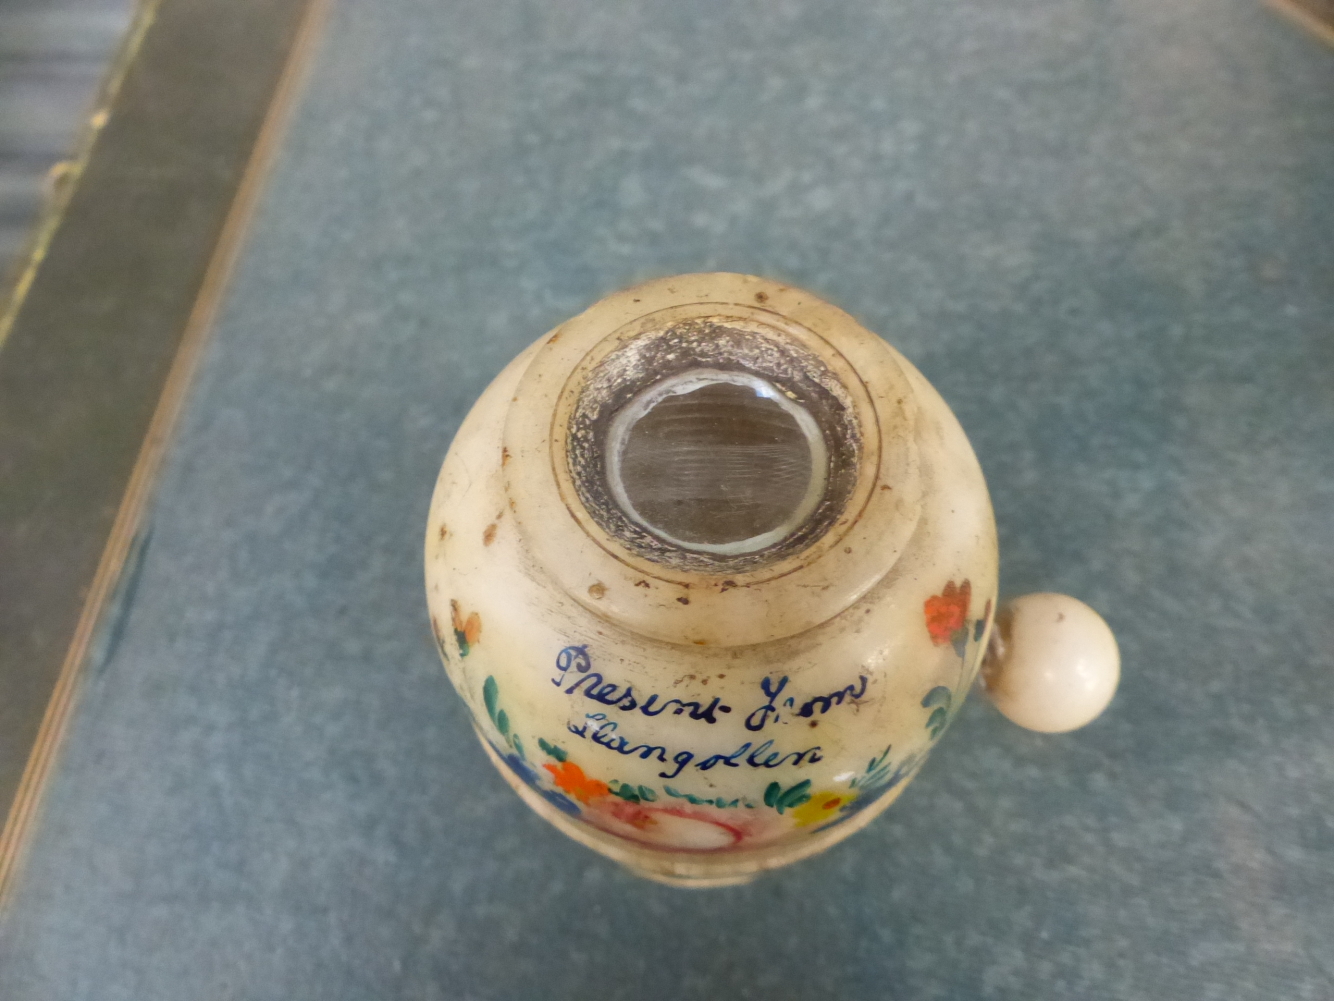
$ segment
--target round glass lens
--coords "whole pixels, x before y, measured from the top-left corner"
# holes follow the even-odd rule
[[[818,425],[809,413],[762,378],[739,372],[694,369],[660,382],[630,401],[612,422],[607,471],[612,494],[627,516],[664,540],[693,550],[731,554],[754,552],[782,540],[808,517],[823,496],[827,473],[827,449]]]

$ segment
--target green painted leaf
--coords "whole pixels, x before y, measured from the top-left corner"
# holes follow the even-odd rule
[[[538,744],[540,749],[549,756],[562,763],[566,761],[568,757],[567,751],[557,746],[550,743],[539,737]]]
[[[784,809],[790,809],[799,806],[811,798],[810,787],[812,782],[808,779],[790,788],[778,798],[777,808],[781,814]]]
[[[853,779],[850,783],[851,788],[863,788],[872,787],[877,784],[883,773],[887,768],[886,763],[893,746],[889,744],[881,754],[869,762],[864,774]]]
[[[957,655],[964,658],[969,633],[967,628],[963,627],[955,631],[951,635],[951,643]]]
[[[921,702],[922,708],[929,708],[942,705],[946,707],[950,706],[952,702],[952,691],[946,686],[937,686],[928,692]]]
[[[496,727],[503,736],[509,735],[509,721],[507,715],[504,710],[500,710],[496,715],[495,720]]]
[[[638,788],[639,796],[646,802],[653,802],[657,800],[657,795],[651,788],[641,785]]]
[[[934,710],[931,714],[927,722],[926,727],[932,731],[932,737],[937,736],[944,727],[948,721],[948,712],[946,708],[941,707]]]
[[[867,789],[873,789],[884,783],[888,778],[891,772],[890,765],[885,765],[869,775],[864,777],[860,784],[860,788]]]
[[[498,686],[493,676],[488,676],[484,682],[483,695],[486,708],[489,716],[493,722],[499,726],[497,719]]]
[[[521,759],[526,760],[526,754],[522,742],[517,734],[512,734],[510,737],[510,742]]]
[[[812,798],[810,793],[811,781],[808,779],[794,785],[784,792],[779,783],[773,782],[765,789],[765,804],[774,808],[781,814],[787,809],[795,808]]]

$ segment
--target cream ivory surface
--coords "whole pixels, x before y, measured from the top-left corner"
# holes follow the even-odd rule
[[[921,486],[920,517],[894,563],[849,606],[794,636],[737,646],[671,642],[648,637],[597,613],[598,583],[577,601],[535,557],[516,521],[511,476],[551,476],[550,467],[532,462],[516,472],[504,444],[504,425],[521,381],[555,333],[544,336],[505,368],[467,416],[449,451],[433,497],[426,541],[426,580],[432,625],[451,681],[468,703],[480,733],[510,781],[539,812],[573,836],[651,876],[695,883],[724,882],[813,853],[851,833],[885,807],[912,778],[957,711],[978,669],[996,599],[997,561],[993,516],[981,472],[963,432],[938,394],[904,358],[882,347],[906,383]],[[573,517],[562,507],[545,513],[553,522]],[[689,600],[707,603],[711,592],[701,585]],[[846,316],[850,336],[871,337]],[[747,278],[745,289],[774,285]]]

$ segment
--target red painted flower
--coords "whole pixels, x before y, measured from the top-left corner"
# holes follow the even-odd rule
[[[617,820],[643,831],[654,823],[652,812],[637,804],[612,797],[607,802],[599,804],[599,808]]]
[[[965,580],[958,586],[953,580],[949,581],[941,594],[928,598],[924,607],[927,628],[935,645],[942,646],[951,642],[952,635],[957,631],[964,628],[971,599],[971,586],[969,581]]]
[[[614,796],[598,800],[590,809],[589,819],[609,832],[643,843],[683,851],[711,851],[727,849],[739,844],[747,835],[741,827],[721,819],[709,810],[678,807],[643,806],[626,802]]]

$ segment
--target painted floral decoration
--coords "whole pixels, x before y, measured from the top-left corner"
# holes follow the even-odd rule
[[[939,647],[952,643],[961,651],[968,638],[967,617],[971,599],[971,584],[967,579],[958,585],[951,579],[940,594],[928,598],[924,607],[927,628],[933,643]]]
[[[519,736],[512,730],[508,714],[500,705],[499,687],[493,676],[487,676],[483,688],[483,699],[488,716],[504,742],[503,746],[491,741],[491,746],[513,773],[527,785],[553,805],[567,814],[578,816],[581,812],[580,805],[561,791],[546,788],[541,780],[541,775],[527,758],[523,743]]]
[[[773,808],[781,815],[785,810],[798,808],[811,799],[810,788],[811,784],[810,780],[804,780],[786,789],[778,782],[772,782],[766,789],[764,796],[764,804]]]
[[[850,805],[859,795],[854,791],[841,791],[823,790],[813,794],[806,802],[792,810],[791,814],[799,828],[822,823],[837,816],[843,808]]]
[[[548,763],[543,765],[544,769],[551,774],[556,786],[561,790],[582,804],[587,804],[593,800],[609,795],[611,790],[607,783],[587,777],[580,766],[568,760],[564,760],[555,765]]]
[[[947,686],[937,686],[927,693],[921,703],[922,707],[931,711],[926,726],[933,740],[938,739],[948,723],[950,710],[953,703],[953,694]]]
[[[845,821],[871,806],[882,797],[913,777],[925,760],[926,750],[918,750],[896,763],[891,760],[891,747],[887,746],[882,753],[869,761],[864,772],[852,779],[846,792],[821,792],[814,795],[801,807],[793,812],[800,826],[818,825],[827,826]],[[837,796],[840,802],[833,802]]]
[[[892,762],[890,746],[869,761],[862,773],[852,777],[847,789],[813,788],[809,778],[789,785],[774,780],[765,787],[761,803],[744,798],[702,797],[667,785],[660,791],[645,785],[591,777],[560,745],[537,737],[537,747],[548,760],[539,764],[527,758],[523,744],[501,702],[501,694],[495,677],[486,677],[482,694],[486,713],[500,739],[487,738],[509,769],[545,800],[566,813],[581,818],[610,833],[648,844],[687,850],[725,850],[752,839],[771,837],[784,831],[782,816],[795,828],[823,828],[851,818],[911,778],[925,759],[925,748]],[[926,727],[934,740],[946,726],[954,699],[950,688],[941,685],[928,692],[921,705],[927,712]]]
[[[459,604],[456,600],[451,600],[452,626],[461,657],[465,657],[469,654],[471,647],[479,641],[482,629],[480,614],[475,611],[468,615],[466,621]]]
[[[744,828],[724,821],[708,809],[692,808],[696,804],[718,806],[715,802],[669,790],[671,797],[689,800],[692,807],[661,803],[657,792],[646,786],[613,780],[606,782],[589,777],[560,746],[539,738],[538,745],[544,753],[556,761],[542,766],[563,795],[579,805],[581,816],[605,830],[651,844],[709,850],[731,847],[742,840],[746,833]]]

